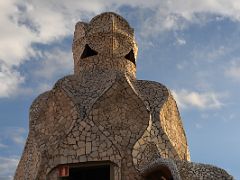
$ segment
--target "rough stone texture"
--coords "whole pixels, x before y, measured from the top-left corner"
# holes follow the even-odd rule
[[[30,130],[23,154],[15,175],[15,180],[58,180],[57,170],[59,165],[66,164],[83,164],[87,162],[108,162],[114,165],[113,172],[114,180],[141,180],[150,173],[163,167],[167,167],[170,171],[174,180],[221,179],[233,179],[226,171],[209,165],[191,163],[186,137],[176,103],[168,89],[161,84],[150,81],[137,80],[135,59],[137,55],[137,48],[133,30],[125,19],[114,13],[104,13],[95,17],[88,23],[77,22],[73,42],[74,73],[59,80],[51,91],[41,94],[33,103],[30,109]]]
[[[227,180],[232,180],[233,178],[233,177],[229,175],[226,171],[220,168],[215,167],[215,166],[204,164],[195,163],[184,161],[177,161],[176,164],[179,170],[180,176],[181,174],[182,179],[187,180]]]

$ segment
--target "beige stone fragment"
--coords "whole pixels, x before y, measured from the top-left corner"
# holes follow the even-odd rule
[[[91,142],[87,142],[86,145],[86,154],[89,154],[92,150],[92,143]]]

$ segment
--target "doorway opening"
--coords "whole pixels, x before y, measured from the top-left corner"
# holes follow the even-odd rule
[[[113,165],[109,164],[110,163],[106,164],[90,163],[91,164],[86,163],[88,164],[75,164],[68,165],[68,171],[67,176],[63,177],[59,177],[59,180],[112,180],[114,179],[113,174]]]
[[[173,177],[170,170],[165,166],[161,166],[163,167],[160,167],[148,174],[147,175],[145,178],[145,180],[173,180]]]
[[[110,166],[108,165],[104,165],[106,166],[100,166],[84,167],[80,167],[70,168],[69,175],[69,180],[110,180]]]

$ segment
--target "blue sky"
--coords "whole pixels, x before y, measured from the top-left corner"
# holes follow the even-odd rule
[[[212,164],[224,168],[236,178],[240,180],[240,114],[239,110],[240,102],[239,90],[240,82],[240,0],[207,0],[197,1],[187,0],[183,1],[173,0],[134,0],[130,1],[124,0],[94,0],[90,1],[84,0],[79,1],[67,0],[43,1],[9,0],[0,2],[0,20],[1,24],[0,33],[0,160],[0,180],[10,180],[21,155],[28,132],[28,110],[34,98],[40,93],[50,89],[59,78],[73,72],[73,63],[71,51],[71,46],[74,26],[77,21],[88,21],[95,15],[105,11],[114,11],[126,18],[134,29],[139,48],[137,63],[137,79],[153,80],[165,84],[173,93],[178,103],[188,139],[192,161]]]

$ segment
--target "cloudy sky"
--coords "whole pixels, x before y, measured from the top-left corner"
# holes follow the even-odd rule
[[[134,29],[139,48],[137,64],[138,74],[138,79],[152,80],[160,82],[169,87],[177,100],[185,127],[191,154],[192,161],[213,164],[223,168],[240,180],[240,110],[240,98],[239,94],[240,82],[240,0],[140,0],[59,0],[9,0],[0,2],[0,127],[0,180],[11,180],[23,149],[28,130],[28,110],[34,98],[40,93],[50,89],[59,78],[73,72],[73,63],[71,51],[71,46],[74,26],[77,21],[88,21],[94,16],[105,11],[114,11],[126,18]]]

